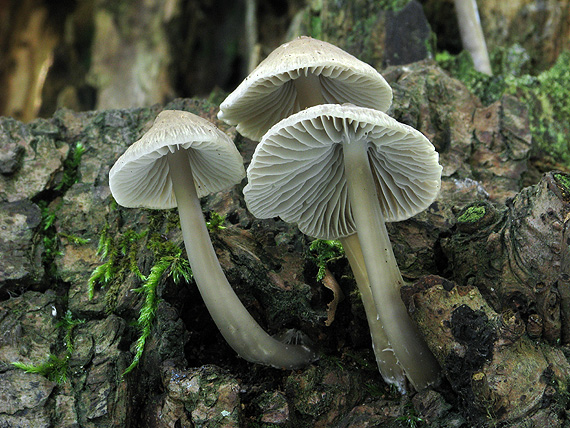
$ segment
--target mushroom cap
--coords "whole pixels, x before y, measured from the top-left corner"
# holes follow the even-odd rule
[[[321,92],[326,103],[348,103],[385,111],[391,106],[392,90],[381,74],[372,67],[336,46],[329,43],[308,37],[302,36],[280,46],[258,65],[254,71],[221,103],[218,118],[232,125],[237,125],[237,130],[243,135],[256,141],[272,126],[280,120],[300,110],[293,81],[301,76],[311,73],[319,76]]]
[[[157,209],[173,208],[177,206],[172,184],[166,154],[183,149],[187,152],[197,193],[199,197],[228,188],[241,181],[245,175],[242,158],[231,139],[207,120],[186,111],[164,110],[157,116],[153,125],[141,138],[130,146],[116,162],[109,172],[109,182],[111,191],[118,204],[127,207],[141,207]]]
[[[399,221],[404,220],[426,209],[436,198],[440,188],[442,167],[438,163],[439,156],[430,142],[423,134],[411,127],[401,123],[380,111],[349,105],[325,104],[309,108],[281,121],[268,131],[257,146],[247,172],[249,182],[244,189],[245,200],[251,213],[259,218],[280,217],[287,222],[296,223],[302,232],[313,237],[323,239],[336,239],[356,233],[344,170],[343,141],[353,144],[366,144],[371,168],[381,209],[386,221]]]

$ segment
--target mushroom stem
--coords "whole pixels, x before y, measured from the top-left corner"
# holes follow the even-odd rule
[[[392,249],[377,195],[376,187],[368,159],[368,146],[360,141],[352,141],[347,135],[342,142],[348,193],[359,240],[361,245],[372,294],[380,320],[394,351],[396,357],[415,389],[420,390],[436,381],[439,371],[439,365],[421,336],[417,328],[408,315],[407,310],[401,299],[399,289],[404,283]]]
[[[196,284],[212,318],[228,344],[236,351],[239,356],[251,362],[264,364],[275,367],[291,369],[302,367],[317,359],[315,352],[305,346],[284,344],[267,334],[259,325],[243,305],[229,283],[220,265],[211,242],[203,216],[192,173],[187,151],[178,150],[173,153],[168,153],[167,158],[178,208],[182,232],[189,261]]]
[[[297,101],[299,104],[299,110],[301,110],[314,106],[326,103],[321,91],[320,76],[308,71],[305,75],[301,75],[293,81],[293,83],[297,92]]]
[[[475,70],[489,75],[493,75],[484,35],[481,24],[476,0],[455,0],[455,5],[457,18],[462,42],[464,49],[468,51],[472,58]]]
[[[372,341],[372,345],[375,355],[380,374],[387,383],[395,385],[401,393],[405,392],[405,375],[395,356],[387,336],[382,326],[374,301],[371,290],[363,254],[357,233],[340,239],[342,245],[354,275],[361,297],[369,326]]]

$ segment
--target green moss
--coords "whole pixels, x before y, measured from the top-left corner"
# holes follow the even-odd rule
[[[473,64],[471,57],[468,52],[464,51],[459,54],[454,56],[446,52],[436,54],[436,60],[440,66],[456,78],[464,83],[473,94],[480,98],[484,105],[488,105],[500,99],[507,86],[503,77],[499,75],[490,76],[475,70]]]
[[[112,236],[107,235],[108,226],[106,227],[100,237],[97,253],[101,258],[101,260],[106,260],[103,264],[97,267],[92,273],[88,281],[88,296],[90,300],[94,298],[95,289],[98,284],[101,288],[111,285],[114,281],[116,285],[124,277],[118,273],[124,273],[121,257],[114,239]],[[109,313],[111,310],[109,302],[106,298],[106,306]],[[113,293],[107,290],[106,296]]]
[[[397,12],[403,9],[410,1],[411,0],[378,0],[378,5],[381,10],[385,10],[390,11]]]
[[[50,380],[59,384],[64,384],[67,380],[68,362],[66,358],[61,358],[53,354],[50,354],[45,362],[37,365],[30,364],[26,364],[19,362],[13,362],[12,365],[28,373],[33,373],[38,374]]]
[[[395,420],[401,423],[410,428],[417,428],[424,425],[424,420],[418,416],[416,411],[411,401],[404,406],[404,414],[398,416]]]
[[[206,101],[207,103],[212,105],[219,106],[227,96],[228,94],[220,88],[216,87],[212,91],[209,95]]]
[[[61,203],[50,205],[48,201],[43,200],[38,202],[42,217],[40,225],[40,234],[43,245],[42,262],[48,274],[51,278],[57,278],[58,274],[56,264],[54,259],[62,254],[59,248],[59,240],[54,223],[57,218],[57,214],[62,205]]]
[[[67,310],[63,318],[58,322],[56,326],[63,329],[65,332],[64,342],[67,350],[70,355],[74,349],[72,338],[72,333],[74,328],[79,325],[84,323],[86,321],[82,319],[75,319],[71,311]]]
[[[562,197],[566,200],[570,200],[570,176],[569,174],[559,173],[555,173],[553,178],[557,181],[556,182],[562,193]]]
[[[91,239],[82,238],[75,235],[60,232],[58,235],[62,238],[66,239],[69,242],[75,245],[85,245],[89,243]]]
[[[483,206],[470,206],[458,217],[457,221],[461,223],[474,223],[478,221],[483,218],[486,213],[486,208]]]
[[[226,220],[226,216],[224,215],[220,215],[219,213],[212,211],[209,215],[209,220],[205,222],[208,229],[211,233],[215,233],[217,231],[222,230],[226,228],[224,224]]]
[[[54,354],[50,354],[45,362],[36,365],[30,364],[26,364],[19,362],[14,362],[11,364],[27,373],[35,373],[45,377],[50,380],[59,384],[63,384],[67,381],[68,377],[69,361],[74,351],[73,332],[74,327],[85,322],[84,320],[73,318],[72,312],[68,310],[62,319],[58,322],[56,326],[64,331],[64,340],[65,350],[62,358]]]
[[[519,85],[517,93],[522,93],[530,108],[531,130],[534,141],[539,149],[557,161],[561,161],[565,166],[570,166],[570,124],[570,52],[563,52],[551,69],[542,73],[535,79],[528,79],[525,85]]]
[[[436,60],[441,67],[449,71],[451,75],[460,80],[487,106],[500,99],[505,93],[513,95],[522,100],[528,107],[534,154],[544,154],[566,166],[570,166],[570,100],[570,52],[562,52],[552,68],[536,76],[529,75],[530,61],[528,54],[519,45],[514,45],[509,48],[495,50],[490,56],[495,75],[489,76],[475,71],[469,54],[465,51],[455,56],[445,52],[436,54]]]
[[[131,363],[124,372],[125,375],[132,371],[139,363],[144,351],[146,339],[150,336],[158,305],[157,288],[159,283],[166,278],[171,276],[176,284],[183,278],[188,282],[191,276],[191,272],[188,261],[182,257],[182,250],[178,249],[175,255],[164,255],[154,264],[149,275],[145,279],[142,286],[134,291],[142,295],[144,299],[143,304],[139,312],[139,317],[137,323],[140,333],[135,346],[135,355]]]
[[[60,182],[56,187],[55,190],[59,191],[64,192],[68,189],[74,184],[78,182],[79,178],[79,166],[81,162],[82,157],[85,152],[85,148],[81,143],[77,143],[69,152],[67,159],[64,162],[64,170],[62,178]]]
[[[309,247],[309,256],[317,266],[318,270],[316,278],[317,281],[321,281],[325,274],[325,270],[329,262],[335,259],[341,258],[344,254],[343,247],[339,241],[331,240],[324,240],[318,239],[313,241],[312,241]]]
[[[325,384],[322,382],[324,371],[322,367],[312,366],[297,376],[291,376],[287,379],[286,388],[290,393],[289,395],[295,397],[295,404],[296,410],[302,414],[313,418],[317,418],[327,412],[332,404],[335,396],[335,392],[338,386],[330,384]]]
[[[39,230],[40,239],[43,244],[42,262],[49,277],[53,279],[58,278],[57,266],[55,262],[55,258],[61,255],[59,236],[55,224],[58,213],[62,206],[61,196],[74,184],[78,181],[79,177],[78,169],[85,150],[82,144],[78,143],[69,151],[67,159],[63,162],[63,174],[60,182],[50,191],[39,195],[43,198],[47,196],[50,199],[41,199],[36,202],[41,211],[42,218]],[[82,238],[68,235],[65,238],[76,243],[83,242]]]
[[[373,60],[376,54],[374,51],[376,44],[370,40],[376,32],[373,30],[378,22],[379,11],[371,11],[369,15],[364,16],[360,20],[358,16],[354,16],[354,25],[351,32],[347,33],[346,42],[347,46],[362,46],[362,50],[358,58],[368,63],[373,63]]]
[[[95,290],[98,285],[105,288],[105,305],[107,312],[112,312],[115,306],[119,290],[128,275],[134,275],[141,283],[141,287],[132,290],[141,295],[143,303],[140,309],[137,324],[140,333],[135,346],[135,355],[132,362],[123,374],[131,372],[138,364],[143,354],[146,341],[151,333],[159,300],[157,290],[159,284],[167,278],[171,278],[175,283],[179,283],[182,279],[189,281],[192,275],[188,260],[183,257],[183,250],[171,241],[165,240],[159,232],[150,232],[158,230],[167,229],[177,224],[173,219],[171,211],[150,211],[149,227],[141,231],[130,229],[118,234],[111,234],[108,223],[101,233],[97,253],[104,262],[94,270],[88,282],[89,300],[94,297]],[[144,275],[139,268],[140,252],[145,249],[152,252],[154,262],[148,275]]]
[[[567,174],[556,173],[555,172],[554,177],[569,193],[570,191],[570,176]]]
[[[529,77],[527,73],[530,71],[530,57],[523,48],[516,44],[506,48],[497,48],[489,54],[494,75],[490,76],[475,70],[471,56],[467,51],[463,51],[457,55],[452,55],[445,51],[437,53],[435,57],[437,63],[454,77],[461,81],[469,88],[472,93],[480,98],[484,105],[488,105],[500,99],[503,94],[511,87],[516,86],[528,81]]]
[[[317,16],[313,15],[310,18],[310,36],[315,38],[320,39],[322,35],[322,21],[320,17],[321,16]]]

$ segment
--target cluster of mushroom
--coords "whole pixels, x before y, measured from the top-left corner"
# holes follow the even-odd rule
[[[335,46],[309,37],[301,37],[277,48],[222,102],[218,118],[236,126],[241,134],[259,142],[247,171],[248,182],[244,194],[248,209],[258,218],[279,217],[298,226],[303,233],[316,238],[341,240],[353,270],[365,308],[379,370],[386,381],[405,391],[405,378],[418,390],[434,382],[439,374],[439,366],[408,315],[399,293],[403,281],[392,250],[384,222],[404,220],[427,208],[435,199],[440,188],[441,170],[435,148],[419,131],[398,122],[384,113],[391,105],[392,89],[375,69]],[[249,315],[227,282],[214,253],[203,221],[198,198],[239,182],[244,176],[243,164],[235,147],[223,133],[204,120],[185,112],[163,111],[147,134],[125,152],[110,172],[111,191],[119,204],[132,207],[168,208],[178,206],[185,243],[196,282],[212,316],[229,344],[245,359],[280,367],[298,367],[316,360],[315,352],[305,346],[284,344],[268,336]],[[222,293],[233,296],[229,300],[219,298]]]
[[[254,140],[261,138],[247,171],[248,183],[243,192],[250,213],[260,218],[280,217],[287,222],[295,223],[304,234],[320,239],[339,239],[344,247],[363,299],[379,369],[385,380],[404,391],[406,376],[418,391],[436,380],[439,372],[438,364],[410,319],[399,293],[403,280],[397,265],[384,222],[404,220],[426,209],[435,199],[439,191],[442,170],[434,147],[419,131],[398,122],[384,113],[391,104],[392,90],[383,77],[373,68],[337,47],[305,36],[276,48],[220,106],[219,118],[236,126],[239,132]]]
[[[183,239],[194,279],[211,316],[228,344],[243,358],[249,361],[281,368],[299,368],[317,359],[316,353],[307,346],[282,343],[266,333],[245,308],[227,280],[218,260],[211,242],[202,211],[199,198],[217,192],[241,182],[245,175],[243,160],[231,139],[207,120],[188,112],[173,110],[164,110],[157,117],[150,130],[125,151],[110,170],[109,177],[110,189],[117,203],[125,207],[142,207],[156,209],[178,208]]]

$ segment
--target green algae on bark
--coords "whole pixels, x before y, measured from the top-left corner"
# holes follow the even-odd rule
[[[513,73],[512,60],[517,64],[524,61],[524,55],[515,47],[510,48],[518,54],[509,56],[508,50],[498,50],[492,55],[495,72],[495,76],[489,76],[475,71],[465,51],[456,56],[445,53],[439,54],[436,58],[441,66],[461,81],[476,95],[480,98],[484,105],[488,105],[500,99],[505,93],[514,95],[529,107],[530,127],[533,139],[533,154],[545,154],[553,160],[570,168],[570,141],[567,137],[570,132],[570,52],[562,52],[552,67],[536,76]],[[511,58],[511,62],[504,59]]]
[[[484,206],[468,206],[458,218],[458,222],[465,223],[472,223],[476,222],[484,216],[486,211]]]

